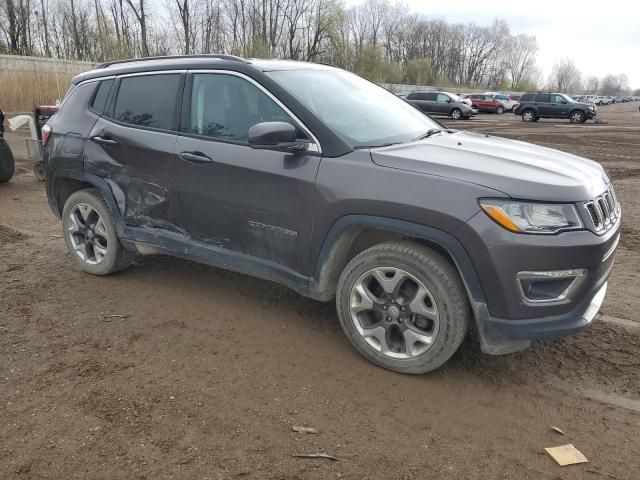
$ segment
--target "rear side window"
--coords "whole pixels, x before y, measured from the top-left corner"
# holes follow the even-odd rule
[[[109,94],[114,81],[113,79],[109,79],[100,82],[94,97],[91,107],[97,114],[103,114]]]
[[[550,95],[548,94],[537,94],[534,101],[544,103],[549,103],[550,101]]]
[[[154,75],[128,77],[122,78],[115,103],[114,116],[115,120],[134,125],[167,130],[172,129],[176,102],[180,80],[180,74],[162,74]]]
[[[520,99],[521,102],[531,101],[533,99],[534,95],[535,94],[525,94],[521,96]]]

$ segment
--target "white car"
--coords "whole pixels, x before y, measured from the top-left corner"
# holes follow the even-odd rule
[[[509,95],[497,92],[485,92],[486,95],[490,95],[503,104],[505,108],[505,111],[513,111],[513,109],[518,103],[517,101],[512,99]]]

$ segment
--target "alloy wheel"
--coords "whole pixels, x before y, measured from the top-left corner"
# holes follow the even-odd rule
[[[580,112],[575,112],[571,114],[571,121],[574,123],[581,123],[583,119],[583,114]]]
[[[392,358],[401,359],[412,359],[425,353],[434,343],[439,330],[439,314],[435,299],[424,283],[410,273],[395,267],[378,267],[369,270],[360,276],[351,289],[350,298],[350,315],[355,328],[368,345],[378,352]]]
[[[107,254],[108,244],[106,227],[104,222],[98,212],[90,205],[86,203],[79,203],[71,209],[68,218],[68,232],[71,244],[75,253],[87,264],[96,265],[102,262]]]
[[[454,109],[451,113],[451,117],[455,120],[456,120],[460,119],[461,115],[461,114],[460,110],[456,109]]]

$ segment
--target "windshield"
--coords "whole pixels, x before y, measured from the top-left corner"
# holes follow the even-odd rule
[[[571,97],[567,95],[563,94],[562,93],[562,97],[565,98],[568,102],[572,103],[576,103],[576,101]]]
[[[353,148],[371,147],[408,142],[434,128],[440,128],[440,125],[402,99],[380,87],[348,72],[330,69],[332,70],[294,70],[265,72],[270,77],[293,95]]]
[[[458,102],[463,102],[463,99],[457,95],[452,93],[446,92],[444,92],[448,95],[455,101]]]

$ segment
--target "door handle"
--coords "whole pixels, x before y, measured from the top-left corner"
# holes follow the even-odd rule
[[[200,164],[209,163],[213,162],[212,158],[201,152],[195,151],[197,152],[181,152],[180,155],[181,158],[192,163]]]
[[[110,137],[94,136],[92,138],[91,136],[91,140],[97,143],[105,145],[116,145],[118,142]]]

